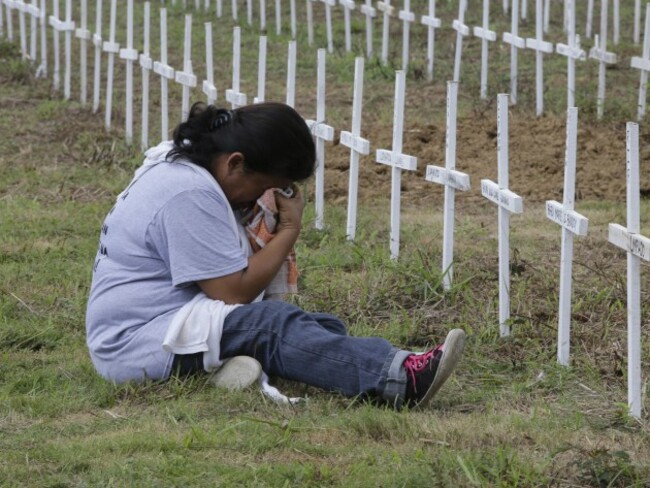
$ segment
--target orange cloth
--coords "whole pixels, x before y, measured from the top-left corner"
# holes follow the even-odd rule
[[[275,199],[275,192],[280,190],[273,189],[269,189],[258,199],[253,209],[246,220],[245,227],[248,238],[254,253],[263,248],[275,235],[275,231],[277,224],[278,211]],[[296,260],[295,250],[293,248],[287,257],[285,262],[266,290],[267,297],[272,298],[276,295],[283,295],[289,293],[297,293],[298,270]]]

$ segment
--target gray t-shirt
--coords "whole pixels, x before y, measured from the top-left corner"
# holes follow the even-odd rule
[[[247,258],[239,243],[239,236],[233,228],[231,209],[216,182],[206,170],[192,164],[163,162],[146,169],[118,198],[103,224],[94,269],[86,320],[87,340],[93,362],[100,375],[117,382],[132,380],[159,379],[169,377],[173,355],[162,350],[162,342],[174,314],[200,291],[195,281],[224,276],[247,268]],[[172,146],[162,142],[157,151],[150,150],[146,156],[165,154]]]

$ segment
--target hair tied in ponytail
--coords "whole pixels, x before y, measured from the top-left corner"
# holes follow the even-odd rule
[[[215,130],[220,128],[228,124],[232,121],[233,117],[233,111],[224,109],[220,109],[216,111],[216,115],[212,121],[210,125],[210,130]]]

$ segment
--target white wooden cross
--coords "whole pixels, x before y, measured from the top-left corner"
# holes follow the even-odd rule
[[[639,169],[639,139],[638,124],[628,122],[626,130],[627,218],[627,227],[612,223],[609,224],[609,242],[627,252],[627,298],[628,320],[627,334],[628,356],[628,404],[631,415],[637,418],[641,418],[642,400],[641,355],[641,303],[640,260],[650,261],[650,239],[640,234]]]
[[[522,20],[526,20],[527,18],[527,10],[528,0],[521,0],[521,18]]]
[[[247,101],[246,95],[240,91],[240,27],[234,27],[233,34],[233,54],[232,77],[232,88],[226,90],[225,97],[233,109],[246,105]]]
[[[361,13],[365,16],[366,32],[366,52],[369,59],[373,56],[373,18],[376,17],[376,9],[372,5],[372,0],[365,0],[365,2],[360,8]]]
[[[650,70],[650,4],[648,4],[646,10],[645,27],[643,45],[643,53],[641,57],[631,57],[631,67],[640,70],[640,84],[639,91],[637,119],[641,120],[645,117],[648,74]]]
[[[350,13],[354,10],[356,6],[354,0],[338,0],[343,9],[344,17],[345,48],[346,52],[350,52],[352,48],[351,45],[351,28]]]
[[[488,64],[488,42],[494,42],[496,39],[496,32],[489,29],[489,0],[483,0],[483,13],[482,26],[473,26],[473,35],[482,39],[481,64],[480,99],[487,99],[487,86]]]
[[[389,27],[390,18],[394,13],[394,7],[390,3],[391,0],[385,0],[377,2],[377,10],[382,12],[383,16],[382,37],[382,42],[381,59],[383,64],[387,64],[388,60]]]
[[[295,0],[290,0],[290,17],[291,33],[292,39],[295,39],[297,34],[297,28],[296,9]]]
[[[168,63],[167,58],[167,10],[163,7],[160,11],[160,61],[154,62],[153,71],[160,76],[161,84],[161,94],[160,98],[161,110],[161,137],[163,141],[168,139],[169,135],[169,130],[168,126],[169,122],[168,109],[168,82],[175,79],[174,70]]]
[[[526,38],[526,47],[536,51],[536,114],[538,117],[542,115],[544,107],[543,92],[543,53],[553,53],[553,44],[543,40],[543,23],[542,0],[536,0],[536,38]]]
[[[618,45],[620,38],[620,0],[613,0],[613,41],[614,45]]]
[[[447,84],[446,144],[445,159],[445,167],[427,165],[425,180],[444,185],[443,244],[442,266],[443,276],[443,286],[446,290],[450,289],[453,276],[453,260],[455,197],[455,190],[466,191],[470,189],[470,176],[456,170],[456,153],[457,103],[458,83],[450,80]]]
[[[325,141],[332,141],[334,137],[334,131],[333,127],[326,124],[326,109],[325,105],[326,91],[326,51],[320,48],[317,53],[317,108],[315,120],[305,120],[312,134],[316,141],[316,158],[315,185],[315,220],[314,227],[319,230],[323,229],[324,199],[324,185]]]
[[[282,17],[281,4],[281,0],[275,0],[275,11],[276,31],[276,35],[281,35],[282,27]]]
[[[234,21],[237,21],[238,19],[238,5],[237,0],[233,0],[231,1],[232,13],[232,17]]]
[[[498,183],[485,179],[481,180],[481,191],[483,196],[498,205],[499,267],[499,313],[500,335],[504,337],[510,335],[509,319],[510,315],[510,249],[509,243],[510,233],[509,228],[510,213],[523,213],[523,202],[521,197],[509,190],[508,163],[508,94],[499,94],[497,98],[497,140],[498,162]]]
[[[368,155],[370,152],[370,142],[360,136],[361,130],[361,122],[363,95],[364,71],[364,57],[357,57],[355,60],[355,73],[353,93],[352,118],[352,124],[351,131],[340,131],[340,143],[349,148],[350,148],[350,168],[348,201],[346,235],[347,240],[353,241],[355,239],[356,227],[358,182],[359,160],[359,155]]]
[[[7,32],[7,40],[12,43],[14,39],[13,34],[13,14],[12,12],[14,8],[14,0],[3,0],[6,7]],[[0,4],[0,10],[1,8],[1,2]]]
[[[102,36],[102,0],[96,0],[95,27],[95,31],[93,34],[92,41],[95,48],[94,63],[93,99],[93,113],[97,113],[99,109],[100,101],[101,64],[101,57],[103,41]]]
[[[585,33],[585,37],[589,39],[591,38],[592,34],[593,12],[594,4],[594,0],[588,0],[587,7],[587,19]]]
[[[260,29],[262,32],[266,32],[266,1],[264,0],[260,0]]]
[[[550,0],[544,0],[544,14],[543,12],[544,19],[543,23],[544,27],[544,33],[548,33],[550,22]]]
[[[247,10],[247,24],[252,27],[253,21],[253,9],[252,0],[246,0]]]
[[[40,17],[39,22],[41,34],[41,46],[40,63],[35,73],[35,77],[47,77],[48,60],[47,59],[47,23],[46,4],[46,0],[40,0],[40,4],[39,13]]]
[[[306,0],[306,7],[307,25],[308,43],[309,47],[313,45],[314,38],[313,23],[313,3],[319,0]]]
[[[53,79],[53,88],[58,91],[60,87],[60,32],[65,31],[65,22],[59,18],[59,0],[54,0],[53,5],[53,14],[49,18],[49,25],[53,27],[54,31],[53,41],[54,47],[54,56]],[[12,1],[11,6],[7,5],[7,20],[11,21],[11,8],[13,8],[13,0]],[[9,22],[8,26],[11,26],[12,22]],[[8,38],[11,42],[12,38]]]
[[[28,15],[30,15],[31,23],[30,55],[30,60],[34,63],[36,62],[37,52],[37,39],[38,27],[37,22],[40,17],[40,10],[38,7],[38,0],[31,0],[31,4],[25,4],[25,10]]]
[[[126,61],[126,106],[125,129],[125,135],[127,144],[131,144],[133,136],[133,98],[134,93],[133,88],[133,68],[134,62],[138,61],[138,51],[133,46],[133,0],[127,0],[127,44],[126,48],[120,49],[119,56]]]
[[[633,36],[633,40],[634,44],[638,44],[640,37],[640,28],[641,6],[641,0],[635,0],[634,9],[634,21]]]
[[[213,52],[212,22],[208,22],[204,24],[205,30],[206,65],[206,78],[202,84],[202,92],[206,95],[208,104],[212,105],[216,102],[217,96],[217,89],[214,83]]]
[[[20,39],[21,53],[22,59],[26,60],[28,57],[27,40],[26,17],[26,3],[21,0],[14,0],[14,8],[18,10],[19,18],[19,27]]]
[[[295,105],[295,92],[296,70],[297,46],[296,41],[292,40],[288,44],[287,78],[286,89],[286,104],[293,108]]]
[[[396,71],[392,150],[376,149],[376,161],[391,167],[391,176],[390,249],[391,259],[395,260],[399,257],[400,235],[401,179],[401,170],[417,170],[417,158],[403,153],[403,128],[405,93],[405,71]]]
[[[107,75],[106,96],[105,119],[105,125],[108,130],[111,125],[112,99],[113,91],[114,59],[115,55],[119,53],[119,44],[115,42],[116,32],[116,0],[111,0],[110,26],[109,37],[109,41],[103,41],[103,51],[108,53],[108,66]]]
[[[398,16],[402,21],[403,25],[402,32],[403,36],[402,45],[402,70],[407,71],[409,62],[409,53],[410,31],[410,24],[415,21],[415,15],[410,8],[410,0],[404,0],[404,6],[403,10],[399,11]]]
[[[266,70],[267,36],[260,36],[259,41],[258,68],[258,86],[257,96],[254,97],[254,103],[261,103],[265,101]]]
[[[428,15],[422,16],[421,23],[427,27],[427,73],[429,82],[433,79],[433,74],[435,47],[435,29],[440,28],[441,24],[441,20],[436,17],[436,0],[429,0],[428,7]]]
[[[329,53],[333,53],[334,50],[333,45],[332,20],[331,11],[332,7],[336,7],[336,0],[321,0],[325,7],[326,24],[327,42],[327,49]]]
[[[567,72],[567,107],[574,107],[575,103],[575,60],[586,60],[586,53],[580,46],[580,38],[575,32],[575,11],[574,0],[568,1],[568,44],[564,44],[560,43],[556,44],[556,49],[557,53],[566,56],[568,65]]]
[[[144,151],[148,147],[149,115],[149,83],[150,73],[153,67],[153,61],[150,55],[150,2],[144,2],[143,51],[139,56],[139,61],[141,69],[142,79],[142,106],[141,123],[142,127],[141,136],[141,147]]]
[[[588,219],[574,210],[576,159],[578,112],[577,107],[570,107],[567,111],[567,124],[563,203],[552,201],[546,201],[546,214],[549,219],[562,226],[561,261],[559,300],[558,331],[558,361],[561,365],[568,366],[570,358],[571,301],[572,297],[572,276],[573,242],[574,235],[583,236],[587,234],[588,228]]]
[[[510,103],[514,106],[517,102],[517,91],[518,69],[518,49],[524,49],[526,45],[525,39],[519,36],[518,32],[519,16],[519,8],[518,1],[512,1],[511,22],[511,32],[503,32],[503,42],[511,45],[510,80]]]
[[[453,81],[458,82],[460,78],[461,57],[462,49],[462,43],[463,37],[470,35],[470,29],[464,22],[464,17],[467,5],[467,0],[460,0],[459,7],[458,18],[453,21],[453,29],[457,31],[456,38],[456,43],[454,67]]]
[[[600,33],[595,36],[595,41],[594,45],[589,52],[589,58],[595,59],[599,62],[598,79],[597,106],[597,114],[598,120],[602,118],[604,110],[605,90],[605,86],[606,64],[615,64],[617,61],[616,53],[607,51],[607,20],[608,0],[603,0],[601,7],[601,14]]]
[[[182,85],[182,107],[181,122],[188,119],[190,107],[190,89],[197,86],[197,78],[193,71],[191,59],[192,19],[192,15],[190,14],[185,15],[184,54],[183,71],[177,70],[175,73],[175,81]]]
[[[80,41],[80,101],[82,105],[85,105],[87,100],[87,47],[88,43],[91,39],[91,33],[88,26],[87,0],[81,0],[81,12],[80,27],[75,30],[75,35]]]

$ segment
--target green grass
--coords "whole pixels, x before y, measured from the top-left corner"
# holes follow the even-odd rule
[[[327,203],[324,232],[313,229],[313,207],[309,204],[298,249],[301,293],[292,299],[307,310],[330,311],[344,318],[354,335],[380,335],[405,348],[420,349],[437,342],[453,326],[468,332],[467,353],[457,372],[426,412],[396,412],[281,380],[278,384],[286,393],[308,397],[307,403],[293,408],[272,405],[257,391],[228,393],[214,389],[202,378],[121,385],[109,384],[95,373],[85,346],[84,314],[92,264],[102,219],[142,158],[137,149],[123,145],[121,100],[115,99],[115,129],[105,132],[102,115],[94,115],[76,102],[63,102],[44,80],[34,80],[30,67],[18,60],[15,46],[0,42],[0,402],[0,486],[345,486],[644,487],[650,485],[650,431],[647,421],[631,419],[626,408],[625,255],[605,243],[607,222],[624,222],[625,208],[621,201],[579,201],[580,210],[590,216],[590,235],[576,240],[571,369],[555,364],[560,239],[558,227],[544,219],[542,203],[527,202],[526,214],[512,219],[512,337],[500,339],[498,329],[496,211],[488,205],[458,202],[454,286],[446,293],[441,286],[441,210],[404,195],[401,259],[389,260],[388,198],[361,201],[356,243],[345,241],[345,202]],[[368,127],[391,127],[393,75],[389,69],[372,60],[367,67]],[[349,115],[352,55],[329,56],[333,124],[341,128]],[[429,87],[417,72],[425,64],[416,58],[409,74],[409,90],[437,96],[433,115],[418,109],[413,95],[408,109],[413,128],[443,116],[444,83]],[[301,48],[299,102],[307,116],[315,109],[314,53]],[[270,59],[269,98],[283,99],[287,37],[270,36],[276,41]],[[462,75],[467,82],[460,118],[495,109],[478,101],[478,70],[467,62]],[[256,70],[256,33],[245,33],[244,88],[252,95]],[[496,51],[497,75],[491,78],[490,93],[507,88],[507,54]],[[559,75],[549,77],[549,107],[561,112],[566,92]],[[217,54],[221,87],[228,84],[230,46],[223,39]],[[183,26],[177,6],[169,30],[179,46]],[[533,111],[535,94],[521,91],[521,112]],[[622,119],[634,111],[634,96],[631,104],[612,109],[609,116]],[[650,333],[645,326],[642,344],[645,376],[650,349]],[[650,292],[643,280],[643,317],[648,314]],[[650,202],[642,200],[643,227],[647,229]],[[171,59],[180,67],[179,50],[172,50]],[[449,16],[448,2],[440,2],[439,10]],[[324,26],[317,26],[317,39],[324,40]],[[454,50],[441,41],[441,54]],[[201,46],[203,33],[197,32],[194,42]],[[437,69],[450,71],[450,65],[440,62]],[[522,60],[524,74],[533,66]],[[612,90],[626,89],[612,82]]]

